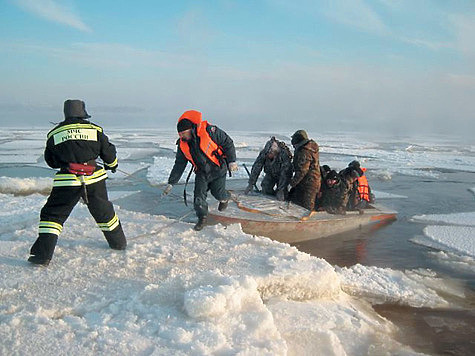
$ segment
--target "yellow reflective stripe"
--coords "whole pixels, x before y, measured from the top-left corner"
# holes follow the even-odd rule
[[[39,228],[38,231],[39,233],[43,233],[52,234],[59,236],[60,235],[60,231],[56,230],[57,229],[47,228]]]
[[[92,174],[91,176],[87,176],[83,177],[85,178],[86,185],[90,184],[95,183],[102,180],[108,178],[107,173],[104,169],[100,169]]]
[[[55,222],[49,221],[40,221],[39,226],[39,233],[47,233],[51,234],[58,235],[61,233],[63,226],[60,224]]]
[[[81,182],[79,180],[77,181],[72,180],[70,181],[56,181],[56,179],[53,183],[53,187],[59,187],[76,186],[81,186]]]
[[[62,229],[62,225],[58,223],[51,221],[40,221],[39,226],[42,227],[50,227],[55,228],[61,231]]]
[[[78,176],[73,174],[57,173],[54,179],[53,187],[76,186],[81,186],[81,182]],[[92,184],[107,178],[107,173],[104,169],[100,169],[95,172],[90,176],[84,176],[85,184],[87,185]]]
[[[75,186],[81,186],[81,183],[76,175],[72,174],[67,174],[57,173],[54,179],[53,186],[54,187]]]
[[[86,124],[80,123],[75,123],[77,124],[72,124],[61,126],[49,132],[47,136],[48,139],[52,136],[60,132],[72,129],[74,129],[87,128],[85,129],[91,128],[96,130],[100,132],[104,131],[101,127],[94,125],[90,123]]]
[[[108,163],[104,162],[105,165],[109,167],[113,167],[117,165],[118,163],[117,157],[112,163]]]
[[[55,180],[73,180],[77,178],[78,177],[74,174],[69,174],[57,173],[55,177]]]
[[[97,223],[98,227],[103,231],[111,231],[115,229],[119,224],[119,220],[117,215],[115,214],[113,218],[109,221],[104,223]]]
[[[115,214],[113,218],[109,221],[104,223],[98,223],[98,226],[101,227],[109,227],[116,223],[118,220],[118,216]]]

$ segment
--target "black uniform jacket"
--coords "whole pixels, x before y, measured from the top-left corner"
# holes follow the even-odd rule
[[[99,157],[103,160],[106,168],[113,168],[117,166],[116,148],[109,140],[107,136],[103,133],[103,129],[87,120],[79,118],[68,118],[57,125],[54,129],[49,132],[44,155],[46,163],[53,168],[57,168],[66,169],[69,163],[85,163],[93,161]]]

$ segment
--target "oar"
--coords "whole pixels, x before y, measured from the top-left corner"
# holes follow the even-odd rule
[[[244,167],[250,179],[251,175],[246,165],[243,162],[243,167]],[[253,185],[256,192],[260,192],[260,191],[257,186],[255,182]]]

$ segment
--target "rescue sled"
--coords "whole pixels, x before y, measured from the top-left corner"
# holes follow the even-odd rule
[[[283,243],[293,243],[321,238],[367,227],[379,228],[397,219],[397,212],[388,209],[378,204],[372,204],[370,208],[364,209],[362,214],[357,211],[347,211],[346,215],[337,215],[318,211],[310,212],[306,209],[292,203],[278,201],[269,196],[252,194],[248,195],[240,194],[234,194],[226,210],[219,212],[216,207],[209,212],[208,223],[215,224],[220,223],[224,225],[241,224],[242,230],[249,234],[268,237]]]

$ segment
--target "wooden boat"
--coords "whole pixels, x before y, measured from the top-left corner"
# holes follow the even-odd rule
[[[209,212],[208,222],[212,224],[220,223],[224,225],[241,224],[242,230],[249,234],[268,237],[281,242],[292,243],[321,238],[371,226],[378,227],[396,220],[397,213],[377,204],[373,204],[370,208],[363,210],[363,214],[357,211],[347,211],[346,215],[337,215],[324,212],[310,212],[306,209],[292,203],[276,201],[273,197],[256,194],[245,195],[241,194],[233,194],[233,198],[227,209],[222,212],[218,211],[216,207]]]

